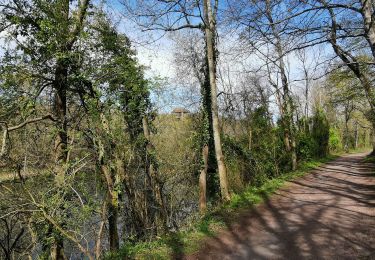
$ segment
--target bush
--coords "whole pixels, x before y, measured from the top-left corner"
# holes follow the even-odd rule
[[[299,124],[300,126],[305,125],[307,127],[303,127],[302,131],[298,133],[297,138],[297,155],[300,160],[308,160],[314,158],[320,158],[325,157],[328,153],[330,130],[329,124],[324,111],[320,109],[316,109],[312,118],[307,119],[303,118]],[[311,133],[308,126],[308,125],[312,123]]]
[[[311,159],[315,156],[317,148],[317,144],[316,142],[310,134],[305,132],[301,132],[303,133],[299,133],[298,137],[297,156],[300,160],[307,160]]]
[[[245,125],[243,133],[235,137],[228,134],[223,137],[223,148],[228,168],[230,184],[233,191],[238,192],[249,184],[257,186],[261,185],[267,180],[280,174],[288,169],[289,165],[289,161],[284,147],[282,131],[279,127],[273,127],[268,116],[266,109],[259,107],[252,112],[245,120],[239,123]]]
[[[329,123],[327,119],[326,115],[323,110],[318,108],[317,110],[316,108],[312,121],[313,119],[313,126],[311,135],[316,144],[315,151],[315,156],[318,157],[325,157],[328,153],[329,136],[330,130]]]
[[[342,144],[340,136],[340,133],[338,129],[334,128],[330,128],[329,133],[329,150],[332,151],[336,152],[342,150]]]

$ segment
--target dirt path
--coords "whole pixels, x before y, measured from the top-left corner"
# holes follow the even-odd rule
[[[206,241],[200,252],[193,256],[189,256],[188,259],[328,259],[375,259],[375,181],[373,165],[361,162],[366,154],[355,154],[341,157],[334,161],[320,167],[308,175],[290,183],[261,205],[242,217],[236,225],[228,224],[228,229],[215,237]]]

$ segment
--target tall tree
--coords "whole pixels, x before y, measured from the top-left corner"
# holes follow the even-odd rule
[[[8,30],[15,41],[17,46],[29,60],[28,67],[37,71],[32,73],[33,77],[43,81],[36,93],[39,96],[46,87],[51,87],[54,92],[53,113],[56,119],[55,124],[57,131],[55,142],[55,160],[56,166],[55,170],[57,183],[63,183],[67,160],[68,150],[68,131],[67,100],[70,87],[69,79],[71,71],[70,69],[74,61],[75,44],[79,36],[83,29],[84,21],[87,15],[87,10],[89,6],[89,0],[79,1],[76,8],[72,8],[68,0],[60,0],[51,4],[44,1],[11,1],[3,6],[2,15],[2,27]],[[56,236],[56,242],[51,251],[51,258],[56,259],[60,259],[64,258],[62,241]]]
[[[216,42],[217,33],[216,22],[219,5],[219,1],[214,1],[214,5],[211,1],[196,2],[198,1],[180,1],[182,0],[164,1],[157,0],[146,3],[143,1],[124,1],[126,8],[135,19],[137,23],[147,30],[154,30],[175,31],[185,29],[203,29],[206,46],[206,55],[208,62],[208,68],[210,84],[211,105],[212,123],[214,136],[215,152],[217,159],[218,170],[220,182],[220,187],[222,199],[226,201],[230,199],[225,160],[222,150],[221,131],[219,124],[218,102],[217,98],[216,65]]]
[[[288,54],[292,51],[296,36],[288,37],[287,33],[289,29],[289,21],[288,17],[292,15],[291,10],[298,7],[298,1],[276,1],[268,0],[264,1],[241,1],[237,3],[230,4],[228,12],[228,20],[238,24],[240,39],[248,49],[242,48],[245,53],[251,52],[258,56],[264,62],[261,66],[266,68],[270,84],[273,86],[280,113],[282,129],[283,129],[285,147],[290,156],[290,161],[292,169],[296,169],[297,165],[296,140],[293,117],[295,112],[289,79],[287,63]],[[294,8],[286,8],[287,4]]]
[[[206,51],[210,84],[211,105],[212,121],[216,157],[218,166],[218,170],[220,183],[221,195],[223,200],[226,201],[230,200],[229,190],[227,176],[227,171],[226,167],[223,153],[222,149],[221,134],[219,122],[218,101],[217,97],[218,89],[217,91],[216,58],[217,53],[216,48],[216,36],[217,32],[216,25],[217,13],[219,6],[216,0],[214,6],[212,6],[211,0],[203,0],[203,6],[205,22],[205,31]]]

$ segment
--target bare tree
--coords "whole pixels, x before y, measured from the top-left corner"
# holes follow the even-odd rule
[[[294,113],[294,107],[288,74],[287,61],[287,56],[293,47],[295,37],[286,38],[286,34],[288,30],[290,21],[288,18],[291,14],[290,12],[293,8],[284,9],[285,2],[267,0],[265,1],[252,1],[251,3],[243,2],[231,5],[229,12],[230,20],[238,23],[240,30],[240,39],[245,44],[264,61],[264,65],[267,69],[270,84],[274,87],[276,99],[279,106],[281,121],[284,133],[284,141],[287,152],[290,154],[290,161],[293,169],[297,168],[297,161],[295,129],[293,117]],[[289,5],[298,7],[298,3],[294,1],[288,1]],[[274,74],[272,70],[276,70]]]
[[[219,116],[217,99],[216,66],[217,55],[216,46],[216,39],[217,35],[216,22],[219,5],[219,1],[215,0],[213,5],[211,1],[203,1],[203,3],[196,1],[187,1],[175,0],[166,2],[157,0],[149,3],[142,1],[132,1],[124,2],[125,6],[129,12],[134,17],[136,22],[142,26],[146,30],[152,30],[175,31],[183,29],[203,29],[206,48],[206,53],[210,86],[211,105],[212,123],[214,136],[215,152],[217,160],[220,183],[221,195],[223,200],[229,200],[230,197],[227,176],[227,172],[224,157],[222,150],[221,133],[219,122]]]

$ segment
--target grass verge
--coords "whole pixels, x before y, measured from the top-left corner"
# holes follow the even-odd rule
[[[269,180],[259,187],[249,186],[242,194],[233,194],[231,201],[221,206],[210,211],[204,216],[193,226],[188,230],[171,233],[165,236],[150,242],[136,243],[127,243],[123,245],[118,253],[107,255],[106,259],[162,259],[177,258],[185,255],[189,255],[198,251],[204,238],[213,236],[220,230],[226,227],[228,221],[233,222],[242,210],[248,209],[258,204],[271,195],[288,181],[295,179],[304,175],[311,170],[321,165],[338,157],[337,155],[332,155],[325,158],[301,163],[297,171],[290,172]]]

